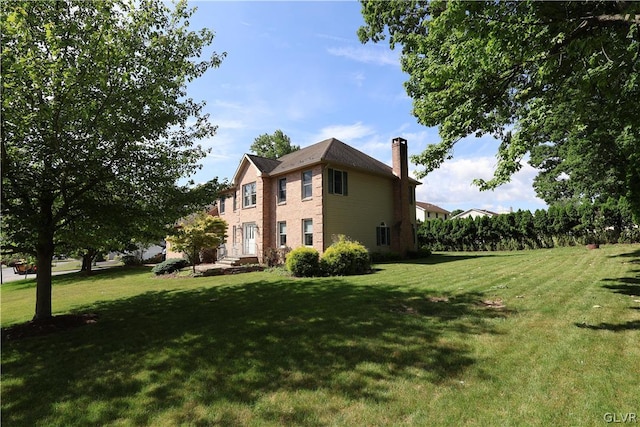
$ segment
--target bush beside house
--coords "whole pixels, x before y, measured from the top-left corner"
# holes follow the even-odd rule
[[[309,247],[299,247],[299,248],[292,250],[288,255],[286,259],[286,267],[295,277],[311,277],[317,275],[319,272],[319,253],[316,249]]]
[[[172,258],[158,264],[152,269],[152,272],[157,275],[161,275],[169,273],[172,273],[188,266],[189,262],[185,259]]]
[[[337,276],[363,274],[368,273],[371,269],[371,259],[368,250],[360,242],[352,241],[344,236],[339,236],[337,241],[326,250],[321,259],[317,250],[307,247],[301,247],[294,250],[289,253],[286,260],[287,269],[295,276],[300,277],[310,277],[319,275],[328,276]]]

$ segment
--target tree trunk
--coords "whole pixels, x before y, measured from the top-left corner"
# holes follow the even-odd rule
[[[35,314],[33,320],[40,320],[52,318],[52,262],[54,251],[53,234],[48,241],[41,240],[36,251],[36,263],[37,269],[36,284],[36,301]]]
[[[194,246],[192,253],[192,258],[191,256],[192,262],[192,272],[194,276],[196,272],[195,265],[196,267],[196,255],[197,257],[196,247]]]
[[[91,275],[92,271],[92,264],[97,254],[97,250],[87,250],[87,251],[82,257],[82,264],[81,271],[83,272],[87,275]]]

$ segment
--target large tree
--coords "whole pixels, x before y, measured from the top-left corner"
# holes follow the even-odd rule
[[[640,3],[620,1],[564,2],[516,2],[370,1],[362,0],[362,11],[366,24],[359,29],[360,40],[378,42],[388,36],[391,47],[402,46],[401,65],[410,78],[405,85],[414,106],[413,113],[421,124],[439,127],[440,140],[412,159],[423,167],[422,175],[439,167],[443,161],[451,157],[454,144],[466,136],[492,135],[501,141],[494,178],[488,181],[475,180],[482,189],[492,188],[507,181],[521,166],[527,154],[532,153],[532,164],[543,169],[535,188],[548,203],[559,197],[585,197],[593,199],[605,194],[627,197],[640,218]]]
[[[276,159],[300,149],[300,146],[292,145],[290,139],[283,131],[278,129],[272,135],[268,134],[264,134],[257,136],[250,148],[251,151],[260,156],[269,158]]]
[[[219,65],[224,55],[214,53],[200,60],[203,49],[213,41],[211,30],[189,31],[188,20],[194,12],[182,1],[171,9],[159,0],[126,1],[106,0],[98,2],[74,1],[9,1],[2,4],[2,112],[1,116],[3,249],[35,253],[38,267],[35,319],[51,318],[51,261],[57,243],[88,244],[86,237],[94,236],[99,244],[106,234],[90,229],[103,225],[108,229],[118,225],[129,230],[156,231],[184,215],[185,211],[210,202],[217,186],[216,181],[197,187],[177,182],[193,173],[206,153],[195,141],[214,134],[216,129],[202,112],[203,104],[186,97],[186,83]]]

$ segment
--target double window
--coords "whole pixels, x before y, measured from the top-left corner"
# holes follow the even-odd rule
[[[383,221],[380,226],[376,227],[376,236],[377,246],[390,246],[390,239],[391,235],[390,232],[390,228]]]
[[[329,167],[328,172],[328,192],[331,194],[337,194],[346,196],[348,193],[347,189],[348,185],[347,172],[333,169]]]
[[[257,200],[256,186],[256,182],[251,182],[253,183],[246,184],[242,186],[243,190],[243,208],[251,207],[256,206]]]
[[[311,170],[302,172],[302,199],[311,198],[312,196],[312,171]]]

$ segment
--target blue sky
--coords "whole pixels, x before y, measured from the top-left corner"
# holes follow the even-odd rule
[[[218,125],[218,132],[213,138],[199,142],[213,150],[202,163],[204,168],[193,177],[198,183],[217,177],[231,179],[243,154],[247,153],[256,136],[280,129],[291,138],[293,144],[304,147],[332,136],[386,163],[391,165],[391,140],[398,136],[408,139],[409,154],[418,154],[429,144],[439,142],[437,129],[420,126],[411,112],[412,105],[403,85],[408,76],[400,70],[399,50],[391,51],[387,42],[360,44],[356,31],[363,23],[359,2],[352,1],[305,2],[301,1],[265,2],[237,2],[195,1],[189,3],[198,9],[190,22],[192,30],[208,26],[217,35],[207,52],[228,52],[219,68],[211,70],[188,86],[188,95],[198,101],[204,101],[212,123]],[[454,158],[423,179],[417,190],[417,200],[433,203],[448,210],[478,208],[499,211],[546,208],[545,202],[536,198],[531,184],[536,171],[527,165],[507,184],[494,191],[481,192],[470,182],[475,178],[490,178],[496,163],[497,142],[488,136],[481,139],[469,138],[456,145]]]

